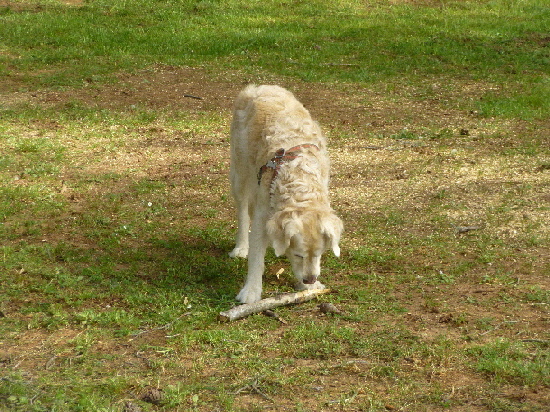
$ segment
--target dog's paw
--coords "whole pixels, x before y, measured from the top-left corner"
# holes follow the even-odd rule
[[[233,258],[239,257],[242,258],[247,258],[248,254],[248,248],[241,248],[235,247],[229,254],[230,257]]]
[[[298,291],[308,290],[319,289],[326,289],[326,286],[317,280],[315,283],[311,284],[305,284],[302,282],[297,282],[294,288]]]
[[[241,290],[237,296],[236,299],[242,303],[253,303],[258,301],[261,300],[261,288],[252,288],[244,286]]]

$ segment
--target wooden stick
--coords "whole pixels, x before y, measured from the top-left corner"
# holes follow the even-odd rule
[[[456,226],[455,229],[458,234],[463,234],[471,231],[478,230],[482,229],[484,227],[480,226]]]
[[[313,299],[319,295],[329,293],[331,289],[314,289],[291,293],[287,293],[276,296],[277,297],[263,299],[258,302],[236,306],[225,312],[221,312],[218,316],[218,320],[222,322],[228,322],[243,318],[252,314],[261,312],[281,306],[302,303]]]
[[[186,98],[190,98],[199,100],[203,100],[203,98],[201,97],[188,94],[184,94],[185,99]]]

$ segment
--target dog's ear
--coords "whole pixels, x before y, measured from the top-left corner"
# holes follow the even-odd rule
[[[328,246],[333,252],[336,257],[340,257],[340,250],[339,243],[342,231],[343,231],[343,224],[340,218],[338,218],[335,214],[331,213],[331,214],[321,220],[321,231],[326,240]]]
[[[287,249],[290,245],[291,239],[296,236],[301,237],[303,230],[303,223],[300,219],[296,218],[292,218],[285,222],[284,228],[284,232],[285,242]]]
[[[281,231],[279,236],[272,238],[272,245],[274,249],[275,253],[277,257],[284,255],[286,251],[290,245],[290,240],[285,237],[283,232]]]
[[[292,237],[301,233],[302,229],[302,222],[298,219],[290,217],[284,218],[282,213],[276,213],[268,222],[266,226],[268,236],[274,249],[276,256],[283,256],[289,247]]]
[[[276,255],[280,257],[279,252],[284,246],[284,236],[282,236],[282,229],[279,220],[279,213],[275,213],[268,221],[266,225],[266,232],[269,239],[272,245],[275,250]]]

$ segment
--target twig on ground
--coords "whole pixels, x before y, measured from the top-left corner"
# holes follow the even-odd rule
[[[278,315],[278,314],[271,310],[267,310],[263,312],[262,312],[265,316],[273,318],[277,320],[281,323],[283,324],[287,324],[287,322]]]
[[[313,299],[319,295],[329,293],[331,289],[313,289],[299,292],[283,294],[272,298],[266,298],[254,303],[240,305],[234,307],[228,311],[222,312],[218,315],[218,320],[222,322],[228,322],[243,318],[252,314],[263,312],[281,306],[302,303]]]
[[[191,312],[186,312],[173,321],[166,324],[162,326],[157,327],[145,330],[142,330],[134,333],[131,338],[130,341],[134,340],[137,337],[144,334],[156,331],[161,330],[169,329],[176,321],[186,316],[192,315],[191,314]]]
[[[483,229],[483,226],[456,226],[455,229],[458,234],[463,234],[471,231]]]
[[[332,63],[328,62],[330,63],[321,63],[322,66],[333,66],[350,67],[360,67],[360,65],[359,64],[349,63]]]
[[[265,399],[273,403],[275,403],[276,402],[272,398],[267,395],[258,387],[260,378],[255,378],[252,382],[239,389],[235,391],[235,395],[237,395],[243,392],[254,393],[255,393],[261,396]]]
[[[45,369],[48,370],[52,368],[54,366],[58,356],[57,355],[53,355],[46,363],[45,365]]]
[[[184,96],[182,97],[195,99],[199,100],[201,100],[204,98],[188,94],[184,94]]]
[[[546,344],[550,343],[550,340],[548,339],[522,339],[522,342],[531,343],[542,343]]]
[[[502,325],[519,323],[519,321],[504,321],[497,325],[493,328],[482,333],[480,333],[480,336],[483,336],[492,332],[500,328]]]

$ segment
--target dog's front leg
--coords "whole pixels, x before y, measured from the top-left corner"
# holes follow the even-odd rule
[[[253,216],[251,230],[249,236],[248,271],[245,284],[237,296],[237,300],[243,303],[252,303],[260,300],[262,292],[262,279],[265,265],[264,260],[267,247],[266,220],[267,214],[265,211],[256,211]]]
[[[234,157],[236,156],[232,154],[232,159],[230,175],[231,175],[231,190],[236,203],[237,213],[237,222],[238,226],[236,240],[236,244],[234,248],[229,254],[230,257],[239,257],[246,258],[248,254],[249,232],[250,227],[249,192],[250,183],[244,180],[242,176],[238,174],[235,169],[237,166]]]
[[[236,240],[236,246],[229,254],[230,257],[240,257],[245,258],[248,256],[249,244],[249,234],[250,222],[248,206],[248,197],[243,200],[240,200],[237,207],[238,217],[238,226]]]

